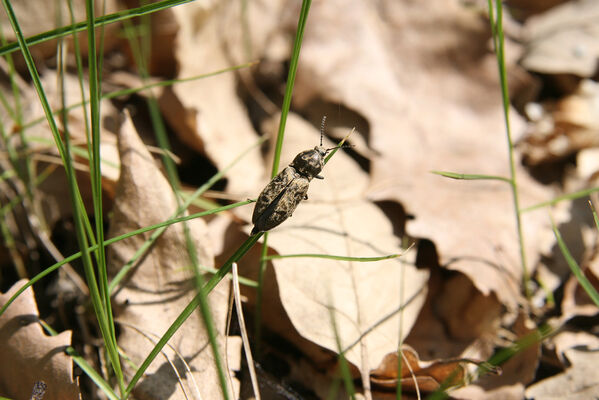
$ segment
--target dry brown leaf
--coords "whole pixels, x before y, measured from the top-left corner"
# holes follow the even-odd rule
[[[537,342],[519,351],[501,365],[502,376],[486,375],[477,381],[476,385],[483,387],[486,390],[493,390],[503,386],[508,387],[520,384],[522,387],[533,380],[537,369],[541,353],[541,343]],[[525,314],[520,313],[510,330],[514,336],[513,340],[519,340],[535,333],[538,329],[531,320]]]
[[[556,399],[583,400],[591,399],[599,397],[599,370],[597,366],[599,362],[599,354],[596,348],[589,350],[571,348],[564,353],[571,365],[565,372],[543,380],[529,387],[526,391],[526,398],[550,400]]]
[[[407,226],[408,235],[431,239],[437,248],[441,264],[466,273],[484,295],[494,292],[503,304],[515,307],[520,291],[521,270],[512,199],[508,185],[502,182],[479,181],[457,182],[431,174],[430,170],[445,170],[463,173],[477,173],[507,176],[509,170],[500,92],[494,55],[486,48],[490,35],[488,26],[475,11],[453,1],[438,0],[434,2],[407,3],[387,1],[379,5],[367,2],[328,1],[314,4],[304,39],[295,92],[299,108],[316,96],[358,112],[369,122],[370,146],[381,155],[372,160],[371,198],[400,201],[408,213],[416,217]],[[530,268],[536,261],[539,250],[540,229],[549,228],[544,214],[535,213],[524,215],[524,235],[527,239]],[[536,183],[517,165],[523,206],[549,198],[551,194]],[[522,120],[513,112],[511,116],[512,130],[516,136],[522,128]],[[338,18],[340,9],[344,10],[343,19]]]
[[[414,266],[396,259],[367,263],[338,261],[315,258],[289,258],[272,260],[279,297],[286,314],[299,334],[305,339],[334,352],[338,352],[331,317],[332,310],[342,347],[349,350],[345,357],[365,374],[376,367],[385,355],[394,349],[411,328],[424,300],[427,273],[416,270]],[[347,155],[339,151],[325,167],[322,173],[324,180],[313,180],[308,193],[309,199],[301,203],[292,217],[270,233],[268,245],[279,254],[315,253],[359,257],[369,257],[401,253],[401,249],[391,224],[380,209],[370,202],[360,199],[367,184],[367,177]],[[285,165],[300,151],[313,147],[319,140],[317,129],[290,113],[287,123],[287,135],[281,165]],[[282,319],[273,316],[264,317],[276,321]],[[403,331],[399,330],[401,316]],[[249,214],[252,209],[242,210]]]
[[[529,116],[535,121],[530,127],[526,136],[519,145],[528,164],[535,165],[562,159],[584,149],[599,146],[599,86],[595,81],[585,80],[580,83],[576,92],[557,101],[549,101],[541,106],[528,105]]]
[[[0,395],[16,399],[27,399],[31,397],[34,384],[39,381],[43,381],[47,385],[43,400],[57,400],[80,399],[78,384],[73,381],[73,363],[71,357],[65,354],[65,349],[71,345],[71,331],[66,331],[54,336],[46,336],[40,324],[38,310],[32,287],[25,291],[11,304],[0,318],[0,345],[2,355],[0,359]],[[12,286],[8,292],[0,295],[0,307],[21,288],[25,285],[26,281],[22,280]]]
[[[116,143],[116,133],[109,128],[116,129],[119,122],[119,113],[110,100],[105,99],[100,102],[101,140],[100,147],[102,175],[104,179],[102,183],[103,190],[113,196],[119,173],[119,161]],[[55,71],[49,70],[43,76],[42,83],[51,106],[55,111],[63,108],[62,95],[62,88],[64,88],[64,103],[68,106],[77,104],[89,99],[88,88],[89,83],[83,80],[84,94],[81,93],[79,78],[75,75],[66,72],[62,74],[63,83],[60,82]],[[64,131],[67,127],[71,138],[71,144],[81,150],[87,152],[85,117],[82,106],[69,109],[67,116],[66,128],[61,118],[57,118],[58,128]],[[75,152],[74,159],[77,169],[88,173],[89,160]],[[46,129],[46,138],[51,144],[48,148],[58,156],[54,143],[54,139],[50,131]],[[87,122],[90,123],[89,109],[87,115]],[[46,127],[47,123],[43,121],[41,125]]]
[[[568,361],[564,359],[564,356],[569,349],[586,349],[590,350],[595,349],[599,349],[599,338],[598,336],[588,332],[580,332],[562,331],[550,340],[554,345],[556,354],[560,361],[566,365],[568,364]]]
[[[117,317],[125,326],[119,340],[119,344],[138,366],[147,355],[155,343],[195,295],[194,280],[182,226],[178,224],[170,227],[156,242],[148,254],[141,259],[116,295],[115,301],[123,305],[123,312]],[[177,205],[171,188],[141,141],[131,121],[128,117],[119,135],[119,150],[122,164],[109,236],[114,236],[168,219],[173,215]],[[221,398],[214,359],[199,312],[195,311],[169,342],[181,355],[176,355],[167,346],[163,350],[163,354],[155,360],[135,390],[136,397],[143,399],[178,399],[199,391],[204,399]],[[146,233],[117,243],[110,248],[108,265],[113,276],[129,260],[150,234]],[[200,265],[213,268],[214,260],[205,224],[202,220],[196,219],[187,223],[197,251]],[[209,297],[214,323],[221,343],[227,309],[227,287],[222,284],[212,291]],[[179,383],[173,369],[175,365],[181,375]],[[184,372],[183,363],[188,363],[192,372]],[[127,367],[127,376],[131,376],[134,371]],[[170,366],[164,357],[175,364]],[[239,365],[230,365],[237,370]]]
[[[231,72],[200,80],[183,83],[164,90],[159,100],[162,111],[166,119],[175,130],[181,141],[204,154],[215,164],[218,169],[222,169],[243,151],[255,143],[257,138],[246,111],[237,95],[235,77]],[[221,25],[223,7],[216,3],[209,6],[196,2],[172,8],[173,13],[180,28],[177,38],[176,55],[179,66],[179,79],[213,72],[230,66],[221,42],[221,33],[225,31]],[[226,175],[229,192],[243,196],[252,193],[264,172],[258,152],[252,152],[237,163]]]
[[[404,345],[401,352],[402,359],[401,376],[400,378],[402,390],[408,390],[412,391],[416,390],[416,385],[420,391],[432,392],[439,389],[442,383],[445,387],[462,384],[466,375],[466,371],[463,365],[468,360],[439,360],[428,362],[421,362],[416,351],[408,346]],[[386,354],[380,366],[371,372],[371,379],[374,384],[387,389],[394,389],[398,383],[398,363],[397,352]]]
[[[28,148],[37,173],[44,171],[49,167],[59,167],[36,187],[38,195],[33,199],[44,207],[44,220],[41,226],[48,226],[50,230],[56,221],[63,218],[69,218],[72,214],[71,203],[64,200],[68,186],[60,157],[37,95],[34,89],[17,78],[16,82],[20,89],[23,118],[26,127],[23,132],[28,142]],[[115,183],[118,176],[119,163],[116,148],[116,136],[109,129],[110,124],[116,125],[117,113],[114,107],[107,99],[101,102],[101,156],[104,194],[113,197]],[[83,113],[81,107],[76,107],[68,111],[67,120],[72,147],[87,153],[86,137]],[[93,208],[89,180],[89,166],[87,158],[74,151],[74,165],[85,206]],[[53,70],[45,70],[42,79],[42,86],[52,108],[57,111],[62,108],[61,91],[57,73]],[[75,75],[68,73],[63,73],[65,103],[70,106],[82,102],[79,80]],[[0,114],[7,128],[14,130],[23,128],[9,123],[16,124],[2,106]],[[61,132],[64,132],[64,125],[61,118],[57,116],[56,121]],[[14,101],[9,93],[7,103],[14,107]],[[41,122],[32,123],[41,118]],[[87,92],[84,87],[86,99]]]
[[[518,383],[510,386],[504,386],[491,390],[486,390],[480,387],[481,386],[471,385],[457,390],[451,393],[456,399],[479,400],[521,400],[525,398],[525,389],[523,385]]]
[[[23,2],[13,2],[12,6],[25,37],[31,36],[55,29],[59,15],[61,26],[70,25],[71,18],[67,2],[49,2],[42,0]],[[31,47],[30,51],[34,57],[50,58],[56,55],[56,40],[46,40]],[[105,51],[112,49],[120,39],[115,35],[120,28],[119,24],[109,24],[103,28],[104,39],[103,43]],[[10,42],[17,42],[4,8],[0,12],[0,20],[4,37]],[[86,21],[85,1],[75,0],[72,5],[75,22]],[[97,16],[103,12],[112,13],[117,11],[116,1],[108,0],[100,4],[95,4],[95,12]],[[81,33],[79,39],[82,56],[86,58],[87,44],[87,38]],[[15,53],[17,64],[25,69],[25,65],[19,53]],[[71,35],[67,35],[65,39],[69,44],[69,49],[73,52],[73,44]]]
[[[495,295],[491,294],[487,296],[482,295],[464,274],[445,271],[439,268],[433,268],[429,282],[429,292],[425,303],[412,330],[404,342],[415,348],[421,358],[429,360],[464,358],[480,360],[486,360],[493,354],[496,343],[494,339],[499,327],[501,307]]]
[[[580,0],[582,1],[567,2],[544,13],[529,19],[525,25],[527,48],[526,53],[521,62],[526,69],[537,72],[555,74],[575,74],[582,77],[592,77],[597,69],[597,59],[599,55],[599,3],[593,0]]]
[[[588,184],[589,187],[593,186],[597,186],[597,181],[599,177],[599,148],[592,148],[588,149],[584,149],[577,154],[576,163],[577,168],[576,168],[578,177],[589,183]]]
[[[561,319],[563,322],[578,316],[593,316],[598,314],[599,310],[586,291],[580,284],[577,278],[568,270],[567,278],[563,288],[563,297],[561,307],[562,308]],[[581,264],[581,268],[583,273],[595,290],[599,290],[599,242],[596,231],[592,227],[591,235],[593,242],[589,246],[585,259]]]
[[[557,5],[569,1],[567,0],[508,0],[505,4],[509,6],[510,13],[513,13],[515,17],[522,19],[530,17],[532,15],[540,13],[545,11]],[[482,2],[477,3],[481,4]],[[484,5],[486,6],[486,2]]]

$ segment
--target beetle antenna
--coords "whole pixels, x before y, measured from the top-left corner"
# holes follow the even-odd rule
[[[324,115],[322,119],[321,126],[321,130],[320,145],[322,148],[323,137],[325,128],[326,120],[326,115]]]

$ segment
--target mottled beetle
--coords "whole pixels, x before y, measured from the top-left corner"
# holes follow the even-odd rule
[[[311,150],[302,151],[295,157],[292,163],[275,176],[259,195],[253,212],[252,221],[254,226],[251,232],[252,235],[269,230],[277,226],[291,216],[300,202],[308,198],[307,193],[310,181],[314,178],[323,179],[319,174],[323,168],[326,154],[335,148],[325,149],[322,145],[322,139],[326,119],[326,115],[322,120],[320,145]]]

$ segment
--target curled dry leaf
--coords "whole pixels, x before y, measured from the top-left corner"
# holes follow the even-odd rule
[[[428,362],[421,362],[415,350],[404,344],[401,350],[401,376],[398,376],[398,369],[399,365],[397,352],[390,353],[385,356],[380,366],[371,372],[371,379],[374,385],[384,389],[395,389],[400,382],[402,390],[406,390],[415,391],[417,386],[419,391],[431,392],[439,389],[442,383],[444,387],[456,386],[465,383],[466,371],[463,364],[468,362],[468,360],[439,360]]]
[[[39,315],[32,287],[26,290],[11,304],[0,318],[0,346],[2,354],[0,358],[0,395],[16,399],[27,399],[31,397],[35,382],[44,381],[47,385],[43,400],[59,400],[80,399],[78,384],[73,379],[73,362],[70,356],[65,354],[65,349],[71,345],[71,331],[65,331],[56,336],[47,336],[44,332],[39,320]],[[27,282],[21,279],[7,292],[0,295],[0,308]]]
[[[305,339],[334,352],[340,351],[335,341],[337,334],[347,359],[366,374],[378,365],[384,356],[397,346],[401,337],[405,337],[415,320],[424,299],[427,274],[404,261],[403,257],[370,263],[352,262],[315,258],[289,258],[272,260],[279,297],[285,312],[297,332]],[[315,253],[357,257],[379,256],[402,253],[391,224],[380,209],[370,202],[363,200],[360,195],[367,187],[367,177],[348,156],[339,150],[323,170],[324,180],[313,180],[308,191],[309,199],[300,204],[292,217],[270,233],[268,245],[279,254]],[[285,144],[281,167],[300,151],[314,147],[319,141],[318,131],[290,113],[287,123],[288,139]],[[265,314],[265,318],[276,321],[282,318]],[[399,331],[401,317],[403,331]]]
[[[124,329],[118,341],[125,353],[138,365],[148,354],[158,339],[195,295],[194,276],[188,254],[183,226],[176,224],[168,228],[153,245],[148,253],[138,261],[116,294],[115,300],[123,306],[121,314],[116,319],[123,323]],[[161,222],[173,216],[177,206],[171,187],[156,165],[137,134],[131,121],[128,117],[119,135],[119,151],[122,165],[111,223],[110,236],[120,235],[141,227]],[[134,390],[136,397],[146,399],[178,399],[199,391],[204,399],[221,398],[214,358],[200,313],[194,312],[168,343],[179,353],[175,354],[168,345],[151,365],[146,374]],[[110,247],[108,264],[112,276],[118,272],[151,234],[147,233],[123,240]],[[200,266],[214,267],[214,260],[204,221],[197,219],[187,223]],[[218,338],[221,345],[227,309],[227,286],[219,285],[208,297],[215,326],[219,334]],[[126,365],[127,376],[131,376],[135,371]],[[173,367],[180,373],[178,379]],[[182,367],[189,364],[190,371]]]

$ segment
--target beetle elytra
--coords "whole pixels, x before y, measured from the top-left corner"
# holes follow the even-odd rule
[[[280,224],[291,216],[301,201],[307,199],[307,193],[310,181],[314,178],[323,179],[319,174],[323,168],[326,154],[335,148],[325,149],[322,145],[322,140],[326,119],[324,115],[321,125],[321,136],[320,145],[311,150],[306,150],[299,153],[290,164],[271,180],[259,195],[253,212],[252,221],[254,225],[251,235],[270,230]]]

